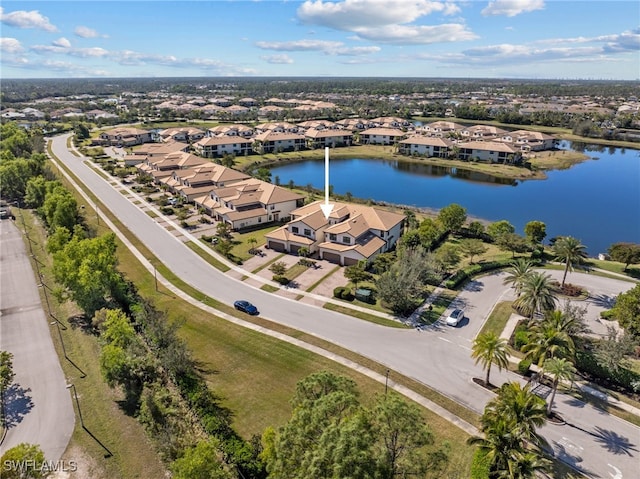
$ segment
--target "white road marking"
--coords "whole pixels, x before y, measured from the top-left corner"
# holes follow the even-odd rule
[[[437,338],[446,342],[451,343],[451,341],[447,339],[442,337],[439,337]]]
[[[610,464],[607,465],[613,469],[614,469],[615,473],[616,474],[609,473],[609,474],[612,478],[613,479],[622,479],[623,477],[621,470],[620,470],[616,467]]]

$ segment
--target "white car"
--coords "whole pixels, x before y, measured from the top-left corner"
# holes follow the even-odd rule
[[[452,326],[457,326],[459,322],[463,320],[464,318],[464,311],[461,309],[454,309],[449,315],[446,319],[446,324]]]

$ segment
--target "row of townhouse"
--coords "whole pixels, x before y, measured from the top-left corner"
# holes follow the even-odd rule
[[[163,155],[147,157],[135,166],[139,173],[151,177],[156,184],[173,193],[182,197],[183,201],[192,203],[216,220],[226,222],[234,231],[286,220],[290,217],[292,211],[303,204],[304,196],[278,186],[253,178],[242,172],[213,163],[209,160],[184,151],[179,151]]]
[[[332,148],[352,145],[356,143],[366,145],[395,145],[401,154],[437,157],[447,157],[456,151],[461,159],[475,158],[485,161],[505,161],[504,155],[515,160],[525,152],[549,150],[557,146],[557,140],[553,137],[540,132],[525,130],[509,131],[486,125],[463,126],[453,122],[439,121],[407,129],[401,119],[383,118],[377,119],[384,124],[396,124],[403,127],[378,126],[361,130],[352,122],[349,127],[333,122],[317,120],[295,124],[285,122],[260,124],[252,128],[245,125],[220,125],[205,131],[195,128],[172,128],[159,133],[167,144],[189,146],[199,155],[206,158],[217,158],[225,155],[246,156],[255,153],[262,154],[328,147]],[[120,128],[101,133],[98,143],[122,146],[130,146],[148,141],[148,137],[142,129]]]
[[[322,201],[317,201],[291,211],[291,220],[285,225],[266,235],[267,247],[276,251],[297,254],[300,249],[304,247],[313,255],[325,260],[345,266],[356,264],[362,261],[369,263],[378,255],[392,249],[402,234],[404,226],[404,215],[368,206],[342,203],[336,203],[327,218],[321,208]]]

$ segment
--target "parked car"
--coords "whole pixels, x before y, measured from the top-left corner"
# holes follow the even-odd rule
[[[9,205],[3,200],[0,204],[0,219],[15,219],[15,217]]]
[[[251,315],[255,315],[259,314],[258,309],[253,304],[248,301],[244,300],[238,300],[234,302],[234,307],[238,310]]]
[[[454,309],[449,315],[446,319],[446,324],[452,326],[457,326],[462,319],[464,319],[464,311],[461,309]]]

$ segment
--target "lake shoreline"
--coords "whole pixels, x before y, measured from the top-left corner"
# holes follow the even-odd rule
[[[467,161],[438,158],[418,158],[399,154],[393,151],[393,146],[362,145],[349,147],[331,148],[330,153],[330,159],[369,159],[436,166],[479,172],[497,178],[517,181],[530,180],[543,180],[547,178],[546,170],[565,169],[591,158],[587,154],[564,150],[558,150],[542,151],[533,153],[525,160],[530,162],[533,168],[529,169],[523,166],[517,166],[493,163]],[[250,171],[259,167],[270,168],[292,163],[324,160],[324,149],[308,151],[288,152],[263,155],[256,161],[251,161],[251,157],[236,160],[241,168],[245,171]]]

